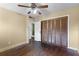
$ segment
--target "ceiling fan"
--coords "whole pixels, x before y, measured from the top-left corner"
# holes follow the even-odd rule
[[[48,8],[48,5],[42,5],[38,6],[37,3],[31,3],[31,5],[29,6],[18,4],[19,7],[23,7],[30,8],[33,10],[36,10],[36,8],[40,8],[38,9],[43,8]],[[30,11],[29,10],[27,14],[30,14],[32,12]],[[38,14],[41,15],[42,14],[39,10]]]
[[[31,3],[31,5],[30,6],[22,5],[19,4],[18,6],[22,7],[33,8],[31,9],[38,8],[48,8],[48,5],[42,5],[38,6],[37,3]]]

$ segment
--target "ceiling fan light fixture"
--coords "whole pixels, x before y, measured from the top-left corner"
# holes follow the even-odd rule
[[[42,14],[40,10],[37,8],[33,9],[32,9],[26,13],[29,15],[41,15]]]
[[[39,16],[40,15],[43,13],[39,12]]]
[[[42,12],[40,8],[48,8],[48,5],[43,3],[42,5],[38,3],[30,3],[30,5],[29,6],[21,4],[18,4],[19,7],[23,7],[31,9],[26,13],[29,15],[35,16],[33,15],[38,16],[42,14]]]
[[[33,14],[35,14],[39,11],[38,10],[36,7],[33,11]]]
[[[32,12],[30,11],[27,13],[30,14]]]

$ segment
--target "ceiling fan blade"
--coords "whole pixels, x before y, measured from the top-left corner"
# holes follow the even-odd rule
[[[30,6],[21,5],[17,5],[20,7],[24,7],[31,8]]]
[[[37,6],[37,8],[48,8],[48,5],[43,5],[41,6]]]

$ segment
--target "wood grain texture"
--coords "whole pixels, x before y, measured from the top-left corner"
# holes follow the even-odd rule
[[[43,21],[42,23],[41,21],[41,31],[42,29],[41,33],[42,37],[41,35],[42,39],[40,40],[44,43],[47,43],[48,37],[48,30],[47,26],[48,28],[47,21]]]
[[[42,44],[43,46],[42,45],[41,47],[41,42],[35,41],[31,41],[30,44],[25,44],[15,48],[5,51],[1,53],[0,52],[0,56],[79,56],[79,54],[77,53],[78,52],[70,49],[65,49],[60,47],[54,46],[51,47],[45,44]]]
[[[42,43],[46,43],[50,45],[54,45],[63,47],[67,48],[68,42],[67,44],[68,39],[67,35],[69,34],[67,33],[68,27],[67,29],[68,25],[67,27],[68,21],[68,17],[66,15],[65,17],[61,17],[53,19],[47,20],[41,22],[41,33],[42,41],[41,39]]]
[[[68,27],[67,25],[68,23],[68,17],[62,17],[60,21],[61,21],[61,35],[62,45],[65,47],[67,47],[68,43],[67,44],[68,38],[68,31],[67,33],[68,29],[67,31]]]
[[[61,46],[61,36],[60,25],[60,19],[56,19],[56,36],[55,34],[56,38],[56,44],[57,46]]]
[[[52,44],[52,34],[51,36],[52,32],[52,23],[51,25],[52,21],[53,20],[48,20],[48,41],[47,39],[48,43],[48,44]]]

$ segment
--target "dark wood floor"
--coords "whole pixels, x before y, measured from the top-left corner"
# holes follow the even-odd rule
[[[34,41],[34,42],[29,43],[31,44],[25,44],[21,46],[8,50],[1,53],[0,52],[0,56],[78,56],[79,54],[78,55],[77,51],[72,51],[74,50],[68,49],[66,50],[65,48],[65,50],[58,47],[52,47],[44,46],[46,47],[42,46],[41,47],[41,42]]]

